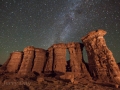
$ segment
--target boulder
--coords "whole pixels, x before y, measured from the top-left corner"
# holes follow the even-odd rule
[[[39,84],[44,81],[44,77],[39,77],[41,76],[37,77],[37,81]]]
[[[60,76],[60,80],[61,79],[65,81],[69,81],[73,83],[74,83],[74,78],[75,80],[74,75],[74,73],[72,72],[66,72],[65,74]]]

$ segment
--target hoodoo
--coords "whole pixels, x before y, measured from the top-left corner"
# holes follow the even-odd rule
[[[112,80],[114,82],[117,84],[120,84],[120,71],[118,66],[114,58],[112,53],[108,48],[105,41],[104,37],[103,37],[107,32],[103,30],[99,29],[100,30],[96,30],[91,32],[86,35],[87,36],[82,37],[82,41],[85,46],[87,52],[88,58],[88,63],[91,76],[95,79],[98,79],[104,81],[108,81],[108,82]]]
[[[23,75],[23,76],[26,75],[31,72],[31,71],[33,64],[34,57],[35,51],[34,52],[35,48],[33,46],[29,46],[25,48],[23,52],[24,52],[24,54],[23,59],[21,64],[20,69],[18,72],[18,74]]]

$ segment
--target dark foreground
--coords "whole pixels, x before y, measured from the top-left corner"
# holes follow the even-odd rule
[[[29,77],[30,78],[25,77],[17,78],[17,75],[13,74],[15,75],[10,74],[12,75],[1,75],[0,80],[0,90],[120,90],[120,86],[119,88],[115,88],[115,85],[111,83],[96,81],[90,80],[86,78],[82,77],[78,79],[80,80],[73,81],[75,82],[73,84],[69,79],[67,80],[63,80],[56,77],[46,77],[38,76],[37,78],[33,76]]]

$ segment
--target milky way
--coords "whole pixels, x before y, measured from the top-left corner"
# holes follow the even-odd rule
[[[7,59],[8,58],[10,53],[14,51],[21,51],[27,46],[31,45],[37,47],[46,49],[55,43],[80,42],[81,42],[80,38],[87,34],[89,32],[93,30],[99,29],[103,29],[107,31],[107,35],[105,37],[107,44],[109,48],[113,53],[113,54],[118,63],[120,59],[120,54],[119,56],[120,50],[120,20],[120,1],[118,0],[1,0],[0,3],[0,55],[0,63],[4,63]]]

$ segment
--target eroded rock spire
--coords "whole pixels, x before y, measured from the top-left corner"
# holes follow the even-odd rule
[[[119,68],[114,58],[112,53],[108,48],[105,41],[104,37],[103,37],[107,32],[103,30],[99,29],[100,30],[96,30],[89,33],[84,37],[82,37],[82,42],[84,43],[87,53],[88,57],[88,61],[89,69],[91,74],[94,79],[98,79],[104,81],[111,81],[111,80],[117,84],[120,84],[120,73]]]

